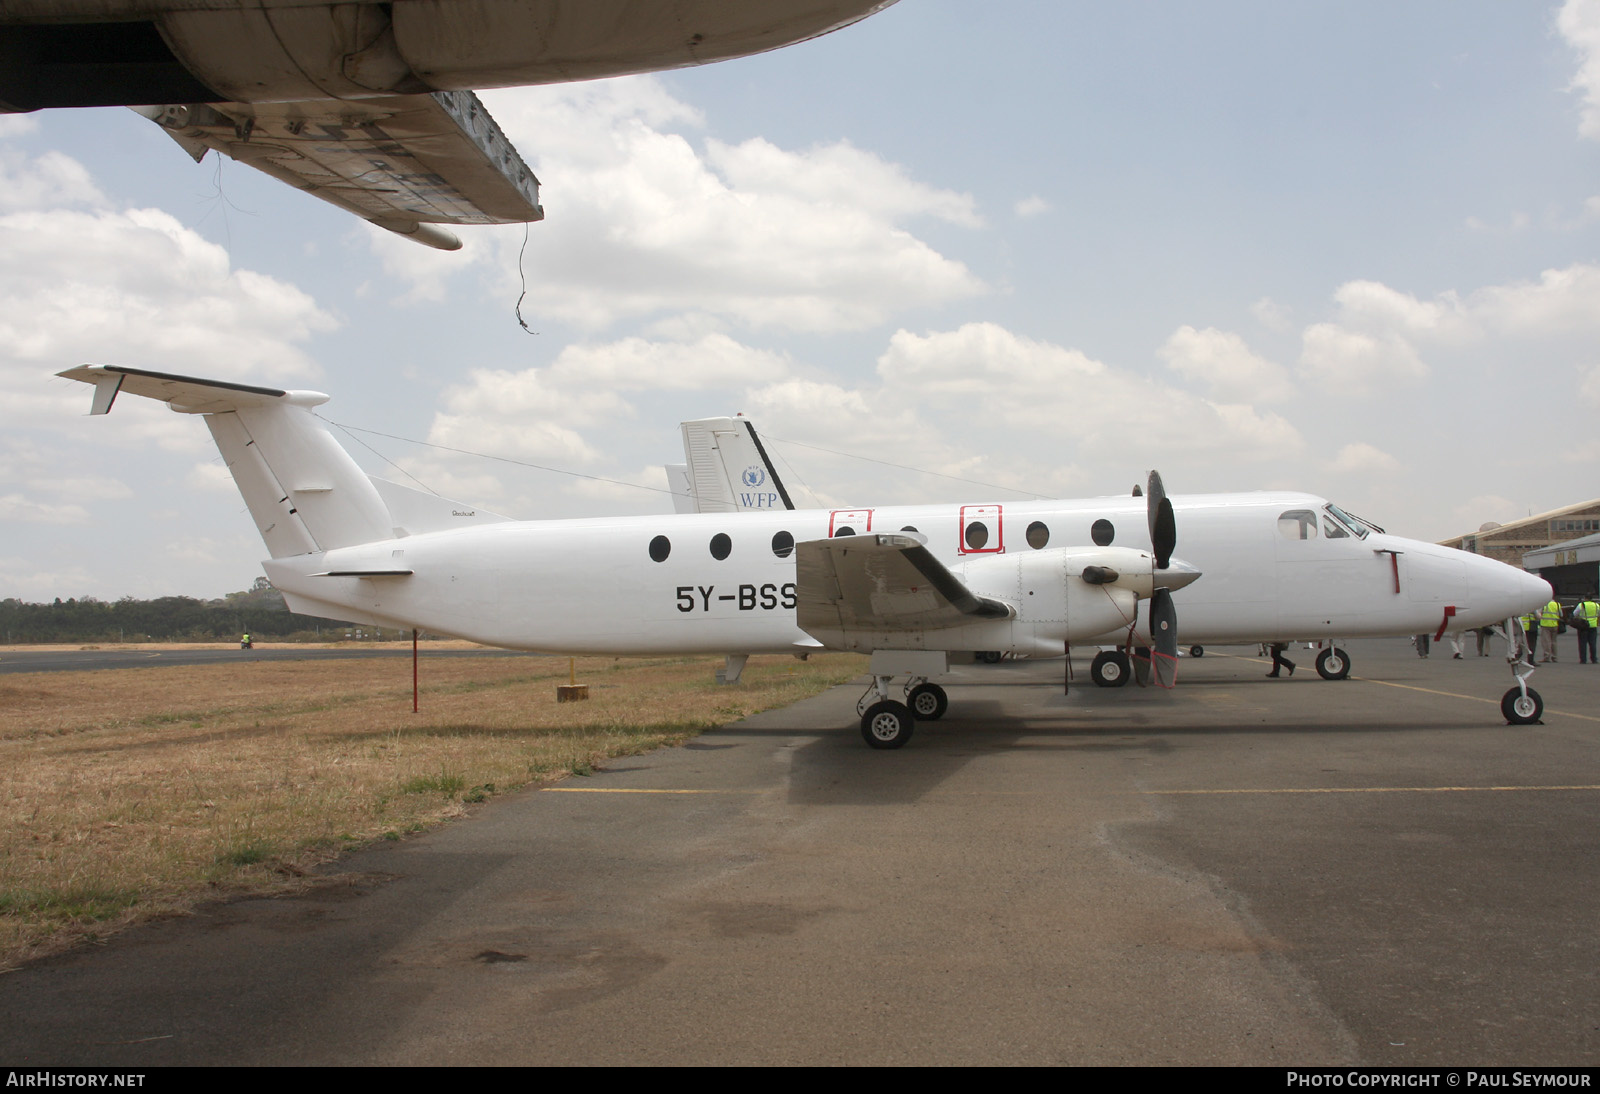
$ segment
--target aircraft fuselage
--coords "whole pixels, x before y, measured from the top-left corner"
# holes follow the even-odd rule
[[[510,522],[423,534],[264,562],[266,573],[296,611],[393,626],[413,626],[500,646],[560,653],[793,652],[819,646],[797,623],[794,543],[843,535],[911,530],[926,537],[928,550],[975,593],[1009,605],[1014,615],[928,633],[924,648],[1060,654],[1063,643],[1126,643],[1128,625],[1086,608],[1081,559],[1101,546],[1149,551],[1143,498],[1112,497],[1084,500]],[[1176,496],[1177,557],[1203,575],[1174,594],[1184,644],[1359,637],[1475,627],[1504,620],[1548,598],[1545,582],[1497,561],[1338,522],[1320,497],[1293,493]],[[1149,642],[1142,614],[1133,640]],[[386,576],[328,576],[355,571]]]

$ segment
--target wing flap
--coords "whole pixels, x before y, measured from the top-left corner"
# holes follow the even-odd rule
[[[875,635],[898,635],[963,626],[972,623],[1010,618],[1014,610],[999,601],[975,595],[930,553],[919,538],[904,534],[868,534],[804,542],[797,545],[797,622],[801,629],[827,644],[853,647]]]

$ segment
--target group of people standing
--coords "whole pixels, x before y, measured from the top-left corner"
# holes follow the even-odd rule
[[[1570,624],[1577,633],[1579,664],[1597,664],[1596,650],[1597,636],[1600,632],[1600,601],[1592,594],[1579,601],[1565,618],[1561,605],[1553,598],[1542,608],[1530,613],[1522,618],[1523,628],[1527,634],[1530,648],[1530,657],[1542,663],[1554,663],[1558,661],[1558,649],[1556,638],[1564,621]]]
[[[1600,631],[1600,601],[1594,594],[1585,597],[1567,614],[1556,599],[1522,617],[1521,623],[1529,645],[1529,657],[1543,663],[1558,663],[1557,636],[1565,623],[1577,631],[1579,664],[1597,664],[1596,646]],[[1478,656],[1488,656],[1488,643],[1492,628],[1486,627],[1467,632],[1450,633],[1454,659],[1462,659],[1465,633],[1476,635]],[[1412,638],[1419,657],[1429,657],[1430,635],[1420,634]]]

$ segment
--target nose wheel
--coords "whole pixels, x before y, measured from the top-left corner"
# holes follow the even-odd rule
[[[1526,725],[1541,724],[1543,705],[1541,696],[1533,688],[1515,687],[1507,691],[1501,701],[1501,711],[1509,725]]]

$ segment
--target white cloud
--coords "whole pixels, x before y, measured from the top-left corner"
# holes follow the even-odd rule
[[[236,496],[238,489],[231,474],[225,465],[217,461],[209,461],[193,465],[184,479],[185,487],[200,492]]]
[[[1594,336],[1600,333],[1600,266],[1580,263],[1561,269],[1548,269],[1542,272],[1537,282],[1519,282],[1483,288],[1469,298],[1470,311],[1481,322],[1500,332],[1522,336],[1544,336],[1578,333]]]
[[[1252,403],[1281,401],[1293,393],[1293,387],[1286,369],[1253,353],[1240,335],[1211,328],[1201,330],[1185,325],[1177,330],[1158,351],[1158,355],[1178,374],[1207,384],[1214,396]]]
[[[1261,297],[1250,305],[1251,314],[1264,329],[1276,333],[1286,333],[1293,329],[1293,322],[1291,309],[1266,297]]]
[[[567,345],[548,368],[520,370],[474,369],[467,382],[444,392],[444,410],[435,416],[428,438],[432,444],[574,468],[598,462],[622,423],[636,415],[627,393],[677,391],[733,392],[760,378],[784,376],[790,365],[782,355],[745,346],[724,334],[712,332],[690,342],[664,342],[631,337],[607,343]],[[598,446],[585,439],[585,431],[614,434]]]
[[[0,495],[0,521],[14,521],[22,523],[49,524],[84,524],[88,522],[88,512],[81,505],[38,501],[15,493]]]
[[[1581,111],[1579,129],[1582,136],[1600,140],[1600,0],[1567,0],[1557,15],[1556,26],[1562,37],[1579,53],[1579,66],[1570,86],[1581,93],[1584,104]]]
[[[1014,203],[1013,210],[1015,215],[1021,218],[1030,218],[1045,213],[1052,208],[1051,204],[1045,199],[1038,195],[1031,195]]]
[[[1333,469],[1344,472],[1385,475],[1397,473],[1402,467],[1393,456],[1365,442],[1353,442],[1342,447],[1331,462]]]
[[[77,161],[55,150],[47,151],[36,157],[30,157],[16,149],[0,145],[0,213],[30,209],[54,208],[67,205],[105,206],[108,201],[91,179],[88,170]]]
[[[906,308],[936,305],[982,293],[988,288],[960,262],[943,256],[902,226],[909,219],[930,216],[966,226],[980,223],[970,197],[912,179],[901,167],[842,142],[794,152],[758,139],[734,146],[707,140],[703,154],[684,132],[703,124],[698,114],[669,95],[657,80],[639,78],[493,92],[484,96],[505,129],[528,155],[542,181],[547,220],[532,227],[525,265],[529,282],[528,312],[598,329],[620,320],[680,312],[704,313],[746,327],[830,332],[871,326]],[[522,228],[483,231],[498,267],[512,267],[522,243]],[[424,273],[406,273],[429,293],[439,270],[464,268],[459,255],[402,260]]]
[[[1299,373],[1303,379],[1326,392],[1350,398],[1363,398],[1398,385],[1412,385],[1428,375],[1428,368],[1408,341],[1395,334],[1374,335],[1348,329],[1335,324],[1323,323],[1310,326],[1304,331]]]
[[[733,146],[713,139],[707,142],[707,161],[736,191],[757,195],[783,195],[804,202],[867,211],[890,221],[925,215],[974,229],[983,225],[971,195],[941,189],[910,179],[903,168],[844,142],[816,146],[802,153],[783,150],[762,138],[754,138]]]
[[[1579,394],[1581,399],[1592,406],[1600,407],[1600,364],[1594,364],[1580,370],[1580,377]]]

